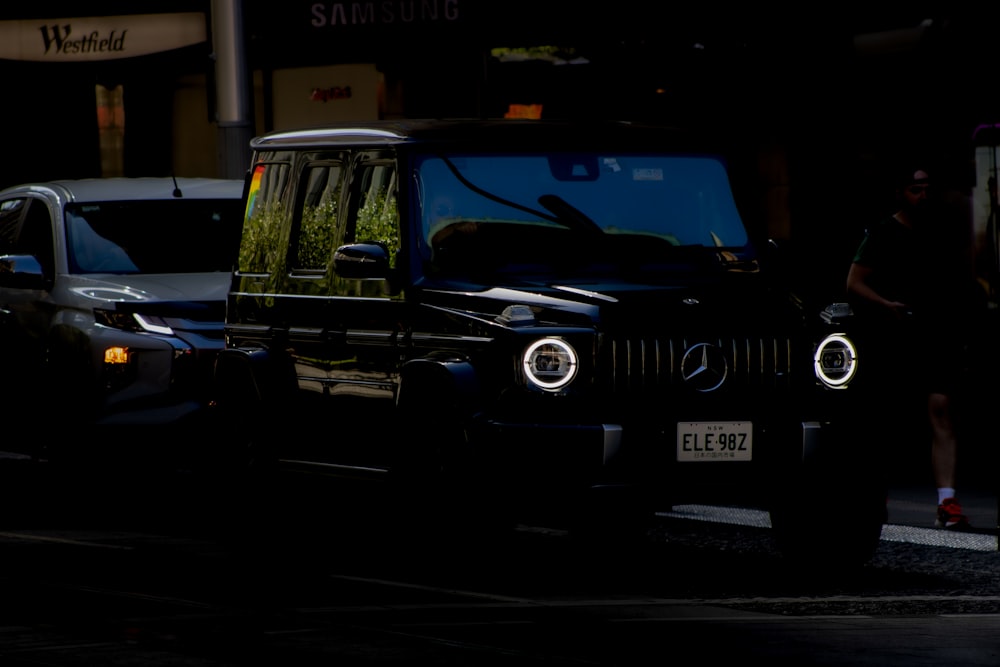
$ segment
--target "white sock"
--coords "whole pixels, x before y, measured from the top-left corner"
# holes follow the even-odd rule
[[[938,488],[938,505],[942,504],[945,499],[951,498],[955,498],[955,489],[947,487]]]

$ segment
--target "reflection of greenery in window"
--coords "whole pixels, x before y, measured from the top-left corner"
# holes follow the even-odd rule
[[[299,221],[294,246],[295,269],[324,271],[331,255],[331,250],[337,242],[339,230],[338,222],[342,169],[340,164],[331,162],[314,165],[304,169],[299,180],[299,188],[303,191],[301,211],[292,216]]]
[[[239,269],[244,272],[257,272],[264,273],[272,271],[277,261],[279,236],[285,208],[280,198],[273,201],[257,202],[252,214],[244,223],[239,256]]]
[[[297,268],[310,269],[324,269],[328,260],[336,228],[338,202],[335,196],[331,196],[314,206],[304,206],[299,232],[297,255]]]
[[[380,241],[385,244],[389,252],[390,260],[393,264],[400,246],[397,204],[395,194],[389,193],[387,186],[378,189],[374,189],[366,193],[365,200],[358,213],[355,237],[357,241]]]
[[[288,187],[288,164],[278,163],[256,165],[252,176],[238,259],[238,267],[240,271],[251,273],[265,273],[280,271],[279,262],[283,259],[285,250],[282,241],[281,233],[286,214],[283,194]]]

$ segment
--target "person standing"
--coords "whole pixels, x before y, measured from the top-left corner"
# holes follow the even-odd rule
[[[953,212],[934,197],[930,173],[924,168],[907,168],[894,186],[899,209],[867,230],[850,264],[846,282],[847,298],[857,316],[866,324],[870,365],[883,372],[878,383],[880,400],[909,395],[910,389],[918,393],[930,432],[931,467],[938,498],[935,526],[951,530],[968,530],[971,526],[959,502],[956,489],[959,433],[954,405],[965,379],[972,330],[982,290],[975,279],[970,229],[956,220]]]

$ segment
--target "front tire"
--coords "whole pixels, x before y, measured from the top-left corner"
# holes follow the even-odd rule
[[[832,574],[849,572],[861,568],[873,558],[879,546],[882,529],[887,520],[887,498],[885,486],[874,479],[853,477],[833,470],[820,474],[804,474],[784,493],[773,501],[770,510],[772,528],[777,546],[785,558],[797,569]]]
[[[401,517],[402,529],[430,535],[438,542],[463,541],[467,544],[488,543],[513,533],[514,524],[513,509],[508,503],[501,482],[477,453],[467,437],[462,415],[468,414],[452,384],[453,377],[432,366],[426,366],[424,372],[411,374],[401,385],[396,412],[398,430],[393,451],[390,476],[392,492],[399,506],[408,508],[409,517]]]

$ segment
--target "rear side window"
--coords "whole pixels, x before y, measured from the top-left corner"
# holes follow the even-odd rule
[[[257,163],[253,169],[247,199],[237,265],[238,270],[243,273],[270,273],[279,271],[287,250],[285,230],[286,213],[285,198],[290,188],[290,166],[283,162]]]
[[[18,225],[25,208],[26,199],[21,198],[3,201],[0,205],[0,255],[6,255],[15,253],[15,245],[18,234]]]
[[[311,165],[305,168],[300,183],[300,208],[293,217],[292,244],[292,271],[324,272],[331,257],[335,239],[339,238],[339,215],[343,197],[342,188],[344,169],[341,163]]]
[[[400,246],[400,227],[397,203],[397,171],[395,162],[390,159],[366,159],[357,165],[354,179],[358,194],[359,206],[349,222],[348,239],[354,242],[376,242],[384,244],[390,254],[390,260],[395,263]]]

